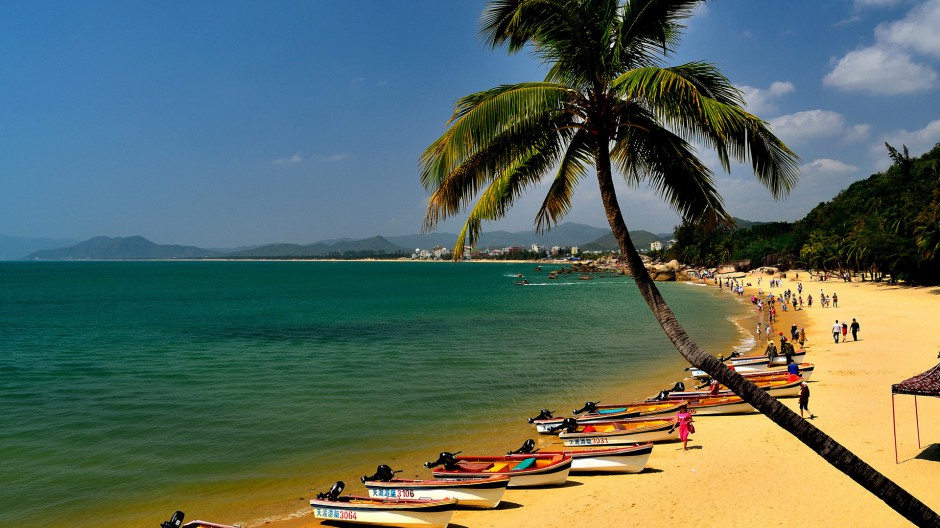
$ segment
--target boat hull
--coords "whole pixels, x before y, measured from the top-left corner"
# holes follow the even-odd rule
[[[452,499],[431,501],[415,500],[383,500],[349,496],[333,501],[313,499],[310,503],[317,519],[357,524],[408,528],[412,527],[443,528],[449,524],[457,501]]]
[[[677,413],[680,402],[643,402],[630,404],[603,406],[599,408],[597,412],[581,414],[575,418],[579,424],[589,424],[644,417],[650,417],[665,414]],[[551,430],[562,423],[562,418],[534,420],[532,422],[540,434],[556,434]]]
[[[621,445],[651,442],[663,442],[678,439],[678,428],[676,418],[671,419],[653,420],[646,419],[618,421],[594,424],[587,424],[574,432],[563,432],[559,434],[565,446]]]
[[[777,356],[769,363],[766,356],[752,356],[750,357],[740,357],[724,362],[727,366],[732,367],[743,372],[755,372],[767,370],[768,368],[783,367],[787,365],[785,356]],[[696,378],[705,378],[710,376],[707,373],[695,367],[689,367],[690,375]],[[802,351],[792,355],[793,362],[800,363],[805,359],[806,352]]]
[[[416,480],[394,479],[388,482],[374,481],[368,481],[364,483],[371,498],[400,498],[438,500],[449,498],[456,499],[459,506],[478,508],[495,508],[500,502],[510,481],[510,476],[499,475],[482,478],[464,479]]]
[[[565,450],[560,452],[573,457],[571,473],[639,473],[645,469],[653,449],[653,443],[646,443],[633,446],[593,449],[581,449]]]
[[[537,454],[533,455],[517,455],[466,457],[462,456],[458,457],[459,464],[453,468],[435,468],[432,473],[436,479],[459,479],[487,477],[496,474],[504,474],[510,477],[508,487],[512,488],[554,486],[564,484],[571,470],[572,458],[565,456]],[[526,469],[513,469],[522,465],[529,464],[528,459],[534,460]]]

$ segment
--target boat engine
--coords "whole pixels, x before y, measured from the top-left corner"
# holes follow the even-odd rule
[[[596,412],[598,408],[597,404],[601,402],[597,402],[587,401],[581,409],[573,410],[573,414],[592,413]]]
[[[535,441],[532,439],[527,439],[520,448],[514,451],[507,452],[507,455],[520,454],[530,454],[534,453],[535,449]]]
[[[427,468],[432,468],[443,465],[444,469],[451,470],[457,468],[458,461],[456,456],[459,452],[455,453],[445,452],[441,452],[437,460],[433,462],[425,462],[424,465]]]
[[[338,499],[339,495],[344,491],[345,485],[343,481],[336,481],[327,492],[323,493],[318,493],[316,497],[317,499],[322,500],[334,501]]]
[[[362,483],[369,481],[389,482],[394,478],[394,474],[401,472],[401,470],[393,470],[387,465],[378,465],[376,472],[371,476],[362,476],[360,479]]]
[[[659,401],[665,400],[669,398],[668,397],[670,392],[669,390],[661,390],[658,395],[652,398],[652,400]]]
[[[555,433],[563,430],[569,433],[574,432],[578,426],[577,420],[573,418],[565,418],[560,424],[551,428],[549,432]]]
[[[179,528],[181,525],[184,518],[184,512],[180,511],[176,511],[170,520],[166,521],[161,524],[161,528]]]
[[[674,384],[673,389],[669,389],[673,392],[680,392],[685,391],[685,386],[683,382],[679,381]]]
[[[554,418],[553,414],[554,412],[547,409],[542,409],[539,414],[539,415],[533,418],[528,418],[528,423],[534,423],[534,421],[541,420],[552,419]]]

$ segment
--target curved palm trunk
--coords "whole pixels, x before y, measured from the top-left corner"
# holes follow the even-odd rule
[[[715,357],[699,347],[683,329],[650,277],[630,237],[618,204],[613,182],[608,148],[604,145],[595,146],[596,167],[601,196],[609,224],[626,259],[628,268],[641,294],[668,337],[684,358],[729,388],[785,430],[793,435],[835,467],[851,478],[917,526],[930,527],[940,526],[940,516],[899,486],[863,461],[853,453],[752,383],[727,367]]]

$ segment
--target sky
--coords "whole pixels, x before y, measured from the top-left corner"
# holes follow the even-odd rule
[[[281,242],[307,244],[322,240],[419,233],[429,197],[419,182],[418,156],[442,133],[457,98],[498,85],[543,79],[545,66],[526,52],[514,55],[484,46],[477,31],[485,0],[373,0],[139,1],[133,0],[15,1],[0,2],[0,235],[76,239],[141,235],[157,243],[223,248]],[[890,166],[885,142],[919,156],[940,141],[940,0],[789,0],[785,2],[713,0],[696,9],[671,64],[702,60],[713,63],[744,92],[748,110],[760,117],[801,157],[800,182],[786,199],[775,201],[744,165],[724,174],[712,153],[702,150],[701,157],[713,169],[728,212],[751,221],[795,221],[846,187]],[[668,233],[680,220],[650,189],[621,186],[617,191],[629,228]],[[606,227],[595,179],[580,184],[566,221]],[[485,230],[530,231],[545,188],[533,188],[502,221],[483,225]],[[435,231],[457,232],[462,217],[442,223]]]

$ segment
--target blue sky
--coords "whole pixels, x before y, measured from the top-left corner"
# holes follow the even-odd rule
[[[274,242],[310,243],[324,239],[419,233],[428,197],[418,181],[418,155],[440,135],[458,97],[500,84],[542,79],[545,70],[533,57],[483,47],[477,32],[484,0],[328,1],[36,1],[0,2],[0,235],[84,239],[92,237],[142,235],[158,243],[226,247]],[[747,94],[748,109],[766,120],[802,159],[801,183],[787,199],[776,203],[743,166],[724,175],[709,152],[701,155],[715,170],[730,213],[749,220],[796,220],[849,185],[889,166],[884,141],[919,156],[940,140],[940,0],[852,0],[764,2],[749,0],[714,0],[696,11],[673,63],[702,59],[714,63]],[[650,190],[621,188],[620,197],[630,228],[669,233],[678,219]],[[595,182],[587,179],[579,188],[568,221],[605,226]],[[501,222],[484,229],[528,230],[542,196],[536,188]],[[456,232],[460,223],[448,221],[437,230]]]

